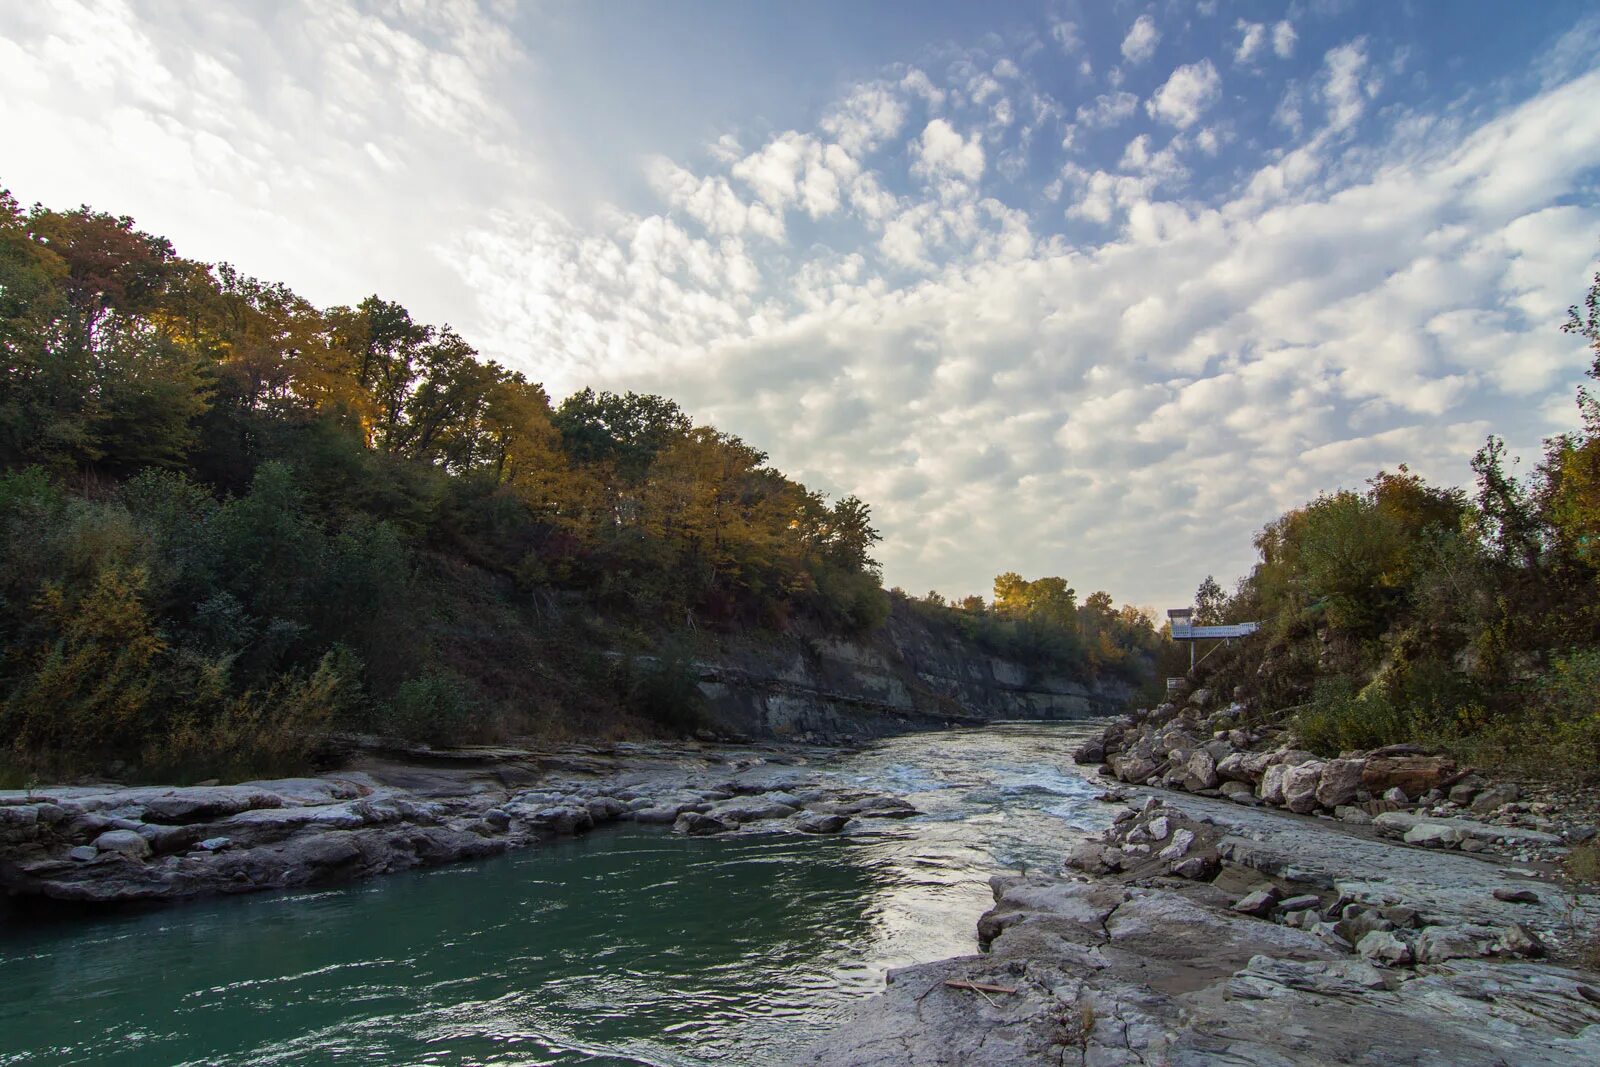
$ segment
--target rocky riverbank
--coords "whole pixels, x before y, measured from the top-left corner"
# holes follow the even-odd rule
[[[736,832],[742,828],[805,833],[840,833],[859,820],[903,817],[916,811],[896,797],[843,788],[805,770],[823,751],[796,746],[620,745],[542,750],[481,749],[358,759],[345,769],[316,777],[177,788],[106,785],[0,792],[0,889],[12,896],[101,903],[169,900],[329,883],[493,855],[616,821],[633,821],[691,834]]]
[[[1038,1064],[1252,1064],[1584,1065],[1600,1062],[1600,975],[1594,971],[1600,900],[1556,877],[1555,861],[1595,835],[1583,806],[1524,798],[1512,784],[1491,782],[1441,756],[1403,747],[1319,761],[1279,731],[1251,727],[1237,705],[1212,710],[1202,690],[1188,700],[1117,720],[1080,748],[1075,759],[1125,783],[1102,798],[1123,806],[1104,835],[1075,847],[1061,872],[993,878],[994,907],[977,921],[982,953],[892,972],[885,992],[857,1007],[797,1062],[816,1067],[916,1067]]]
[[[1101,774],[1129,784],[1159,786],[1251,806],[1279,807],[1298,814],[1327,816],[1352,825],[1372,825],[1413,845],[1470,852],[1501,852],[1522,862],[1547,861],[1563,855],[1569,846],[1594,840],[1597,830],[1595,797],[1557,793],[1549,787],[1492,780],[1448,758],[1408,744],[1322,759],[1296,745],[1292,734],[1281,727],[1251,724],[1246,708],[1236,703],[1212,710],[1212,693],[1199,688],[1182,704],[1171,702],[1115,720],[1077,750],[1076,761],[1099,766]]]
[[[1064,875],[1001,876],[992,880],[995,904],[977,923],[985,953],[892,972],[885,993],[864,1003],[797,1062],[820,1067],[916,1067],[1039,1064],[1252,1064],[1588,1065],[1600,1061],[1600,975],[1542,959],[1600,921],[1600,906],[1533,880],[1533,871],[1468,854],[1430,852],[1344,826],[1197,798],[1172,808],[1156,796],[1134,797],[1103,838],[1080,847]]]

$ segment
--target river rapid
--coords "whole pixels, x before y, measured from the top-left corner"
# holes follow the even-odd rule
[[[991,902],[986,880],[995,873],[1057,866],[1073,842],[1104,827],[1113,810],[1092,800],[1104,787],[1071,762],[1072,748],[1098,725],[1018,723],[889,739],[808,769],[907,797],[925,814],[835,838],[753,832],[691,839],[631,824],[484,861],[395,875],[329,890],[223,899],[84,918],[12,913],[0,920],[0,1064],[404,1064],[767,1065],[813,1039],[849,1001],[881,990],[887,969],[976,951],[974,923]]]

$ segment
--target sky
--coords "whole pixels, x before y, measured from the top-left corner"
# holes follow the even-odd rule
[[[285,282],[320,305],[351,304],[374,292],[460,331],[484,353],[543,382],[556,400],[582,386],[659,392],[768,453],[781,470],[835,496],[854,492],[874,506],[887,585],[986,595],[996,572],[1066,576],[1076,588],[1159,609],[1185,603],[1208,572],[1229,584],[1253,563],[1252,535],[1283,510],[1401,463],[1440,483],[1466,483],[1470,456],[1492,430],[1531,466],[1544,436],[1573,427],[1586,350],[1558,329],[1600,258],[1600,21],[1588,3],[804,3],[311,0],[190,4],[125,0],[36,0],[0,5],[0,183],[24,201],[128,213],[189,255]]]

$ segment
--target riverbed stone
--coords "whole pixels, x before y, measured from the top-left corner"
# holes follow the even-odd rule
[[[1182,859],[1193,845],[1196,839],[1195,833],[1185,828],[1180,828],[1173,833],[1171,843],[1166,847],[1160,850],[1157,855],[1159,859],[1171,862]]]
[[[1280,895],[1276,887],[1263,887],[1247,894],[1232,905],[1232,910],[1239,913],[1258,917],[1264,917],[1269,914],[1277,904]]]
[[[1490,814],[1507,804],[1515,802],[1520,797],[1520,792],[1514,784],[1502,783],[1490,787],[1478,793],[1470,805],[1471,812],[1478,815]]]
[[[1322,899],[1313,894],[1301,894],[1280,900],[1277,908],[1284,913],[1290,913],[1319,907]]]
[[[1394,788],[1400,789],[1409,797],[1419,797],[1430,790],[1438,788],[1445,780],[1455,773],[1456,765],[1446,757],[1430,756],[1386,756],[1368,759],[1362,771],[1363,786],[1372,794],[1377,795]]]
[[[740,824],[736,821],[726,817],[711,814],[686,811],[677,818],[672,828],[674,833],[698,836],[722,833],[738,829]]]
[[[1552,847],[1565,845],[1558,835],[1542,831],[1439,816],[1426,816],[1403,812],[1384,812],[1374,818],[1373,825],[1387,835],[1404,837],[1410,843],[1425,843],[1440,846],[1456,845],[1472,838],[1489,845],[1507,842],[1516,847]]]
[[[1536,893],[1525,888],[1504,887],[1495,889],[1493,893],[1494,898],[1503,902],[1526,904],[1537,904],[1541,901]]]
[[[1412,962],[1412,951],[1410,946],[1392,932],[1384,930],[1375,930],[1363,936],[1357,945],[1357,950],[1365,959],[1391,966],[1399,966]]]
[[[1531,958],[1543,957],[1547,951],[1543,942],[1536,934],[1520,923],[1512,923],[1503,930],[1493,946],[1495,950],[1506,954]]]
[[[838,813],[816,812],[801,812],[795,819],[794,826],[802,832],[813,834],[833,834],[842,831],[849,822],[849,816]]]
[[[1204,749],[1199,749],[1192,754],[1184,764],[1183,785],[1186,790],[1193,791],[1215,788],[1219,783],[1215,759],[1212,754]]]
[[[137,832],[126,830],[110,830],[99,835],[92,843],[94,848],[100,851],[117,853],[138,860],[147,859],[153,851],[149,842]]]
[[[1341,758],[1329,760],[1324,766],[1316,789],[1316,802],[1324,808],[1333,809],[1352,803],[1363,788],[1363,774],[1366,761],[1362,759],[1350,759]]]
[[[1317,791],[1325,765],[1317,761],[1311,761],[1288,768],[1283,781],[1283,804],[1291,811],[1302,814],[1311,813],[1318,805]]]

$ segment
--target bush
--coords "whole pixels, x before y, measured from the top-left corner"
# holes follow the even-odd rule
[[[845,571],[830,567],[818,567],[815,576],[821,618],[827,623],[838,626],[849,634],[862,635],[874,631],[886,621],[890,613],[890,599],[871,573]]]
[[[1374,748],[1414,740],[1418,723],[1409,712],[1394,703],[1382,687],[1375,686],[1359,691],[1350,679],[1343,677],[1322,679],[1317,683],[1312,701],[1293,717],[1292,726],[1302,745],[1320,756],[1336,756],[1343,750]]]
[[[1589,784],[1600,780],[1600,649],[1576,649],[1552,658],[1547,668],[1522,688],[1520,704],[1511,713],[1484,723],[1481,736],[1476,739],[1474,754],[1481,760],[1545,774],[1552,774]]]
[[[149,725],[163,710],[158,690],[161,679],[161,660],[167,647],[141,602],[145,573],[107,567],[84,596],[72,599],[59,585],[49,585],[33,605],[42,625],[42,640],[26,653],[15,681],[0,706],[0,734],[9,740],[16,763],[48,771],[93,769],[112,761],[134,762],[143,747]]]
[[[622,706],[629,712],[680,734],[689,734],[706,724],[706,708],[693,660],[686,649],[668,648],[656,657],[633,659],[623,657],[617,661],[614,680]]]
[[[432,671],[400,684],[377,726],[380,732],[410,741],[442,746],[459,742],[478,725],[478,708],[462,679],[448,672]]]
[[[150,742],[143,753],[143,770],[161,780],[194,780],[212,777],[234,780],[293,773],[305,769],[325,739],[330,726],[342,716],[359,694],[358,665],[342,649],[327,653],[309,676],[293,672],[282,676],[266,690],[220,699],[210,716],[202,704],[178,716],[165,735]]]

